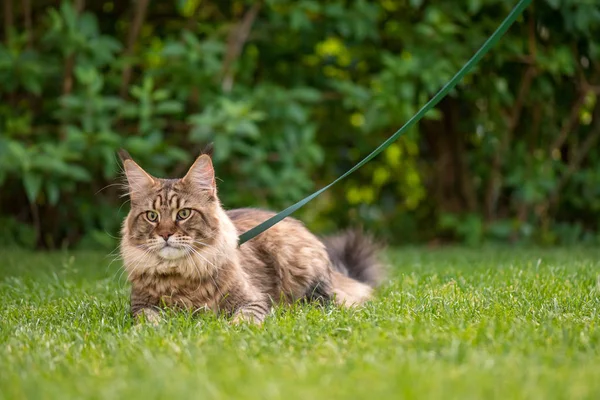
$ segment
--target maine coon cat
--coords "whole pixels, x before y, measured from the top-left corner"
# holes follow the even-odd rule
[[[132,208],[123,223],[120,249],[131,286],[131,311],[134,317],[144,316],[154,322],[159,320],[159,310],[164,307],[182,308],[194,311],[202,309],[232,315],[235,321],[244,320],[261,323],[275,303],[288,303],[303,299],[324,301],[331,300],[340,305],[351,306],[361,304],[370,298],[373,289],[381,279],[381,267],[377,260],[376,247],[370,239],[355,231],[321,240],[306,229],[299,221],[289,217],[255,238],[238,247],[238,235],[270,217],[274,213],[255,209],[224,210],[217,195],[214,170],[210,156],[206,154],[199,156],[182,179],[160,179],[147,174],[123,149],[120,154],[124,167]]]

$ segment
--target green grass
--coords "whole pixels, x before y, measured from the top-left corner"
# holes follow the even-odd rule
[[[281,308],[260,328],[243,326],[232,327],[226,321],[209,316],[176,315],[160,327],[134,327],[128,313],[128,290],[116,263],[109,267],[109,259],[98,253],[29,253],[3,250],[0,259],[0,399],[51,398],[155,399],[159,398],[210,399],[243,398],[271,399],[352,398],[434,398],[438,399],[501,398],[567,399],[600,398],[600,251],[595,249],[529,250],[498,248],[482,250],[448,249],[441,250],[405,249],[389,253],[394,268],[389,281],[379,292],[376,300],[361,310],[348,311],[333,307],[299,306]]]

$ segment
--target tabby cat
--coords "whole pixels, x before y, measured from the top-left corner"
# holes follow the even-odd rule
[[[131,209],[123,224],[120,249],[131,286],[131,312],[137,320],[141,315],[153,322],[159,321],[159,310],[164,307],[182,308],[194,311],[204,309],[233,316],[234,321],[262,322],[276,302],[288,303],[300,300],[331,300],[338,304],[348,306],[359,305],[370,298],[372,291],[382,277],[381,265],[377,260],[377,248],[371,240],[360,233],[351,231],[341,235],[320,240],[306,229],[299,221],[289,217],[257,237],[238,247],[238,235],[270,217],[274,213],[255,209],[224,210],[217,196],[214,171],[210,155],[200,155],[182,179],[160,179],[147,174],[123,149],[120,153],[123,162],[131,205]]]

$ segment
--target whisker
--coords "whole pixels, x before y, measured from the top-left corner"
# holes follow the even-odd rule
[[[145,250],[142,254],[137,256],[130,264],[135,265],[135,266],[128,275],[127,280],[129,280],[132,274],[138,267],[150,252],[153,249],[149,246],[144,244],[136,246],[135,247]],[[123,275],[126,270],[126,268],[124,268],[121,273],[118,279],[120,282],[121,280]]]
[[[195,249],[191,246],[189,245],[185,245],[185,248],[189,250],[193,253],[205,260],[205,261],[213,266],[217,272],[218,274],[219,268],[217,267],[209,261]],[[224,295],[212,274],[209,273],[208,275],[212,281],[215,287],[215,288],[222,298]],[[199,268],[197,268],[197,269],[200,274]],[[199,285],[198,289],[201,286]],[[195,262],[194,265],[196,266]]]
[[[200,257],[206,262],[215,268],[217,268],[216,266],[205,257],[198,252],[197,250],[190,246],[190,250]]]
[[[140,258],[136,263],[134,268],[130,271],[127,277],[128,282],[129,281],[134,272],[141,266],[143,261],[145,261],[146,258],[149,254],[151,250],[152,249],[149,249],[145,251]]]
[[[123,189],[128,189],[128,185],[123,183],[111,183],[113,184],[109,184],[98,190],[94,195],[96,195],[102,191],[110,187],[117,186],[121,187]]]
[[[193,268],[194,268],[200,278],[202,275],[199,266],[195,263],[193,257],[192,257],[190,252],[185,252],[187,253],[184,253],[186,258]],[[199,290],[202,284],[202,279],[200,279],[197,287],[194,291],[194,292]]]
[[[121,237],[114,236],[110,234],[110,233],[105,230],[104,229],[104,233],[108,236],[114,239],[119,240],[120,238]]]

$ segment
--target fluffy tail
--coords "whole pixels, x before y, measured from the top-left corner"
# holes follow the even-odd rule
[[[378,259],[378,254],[381,249],[381,245],[376,244],[371,238],[359,231],[349,230],[338,235],[324,238],[323,242],[326,246],[331,261],[335,269],[347,276],[375,288],[381,282],[384,277],[384,270],[383,266]]]

